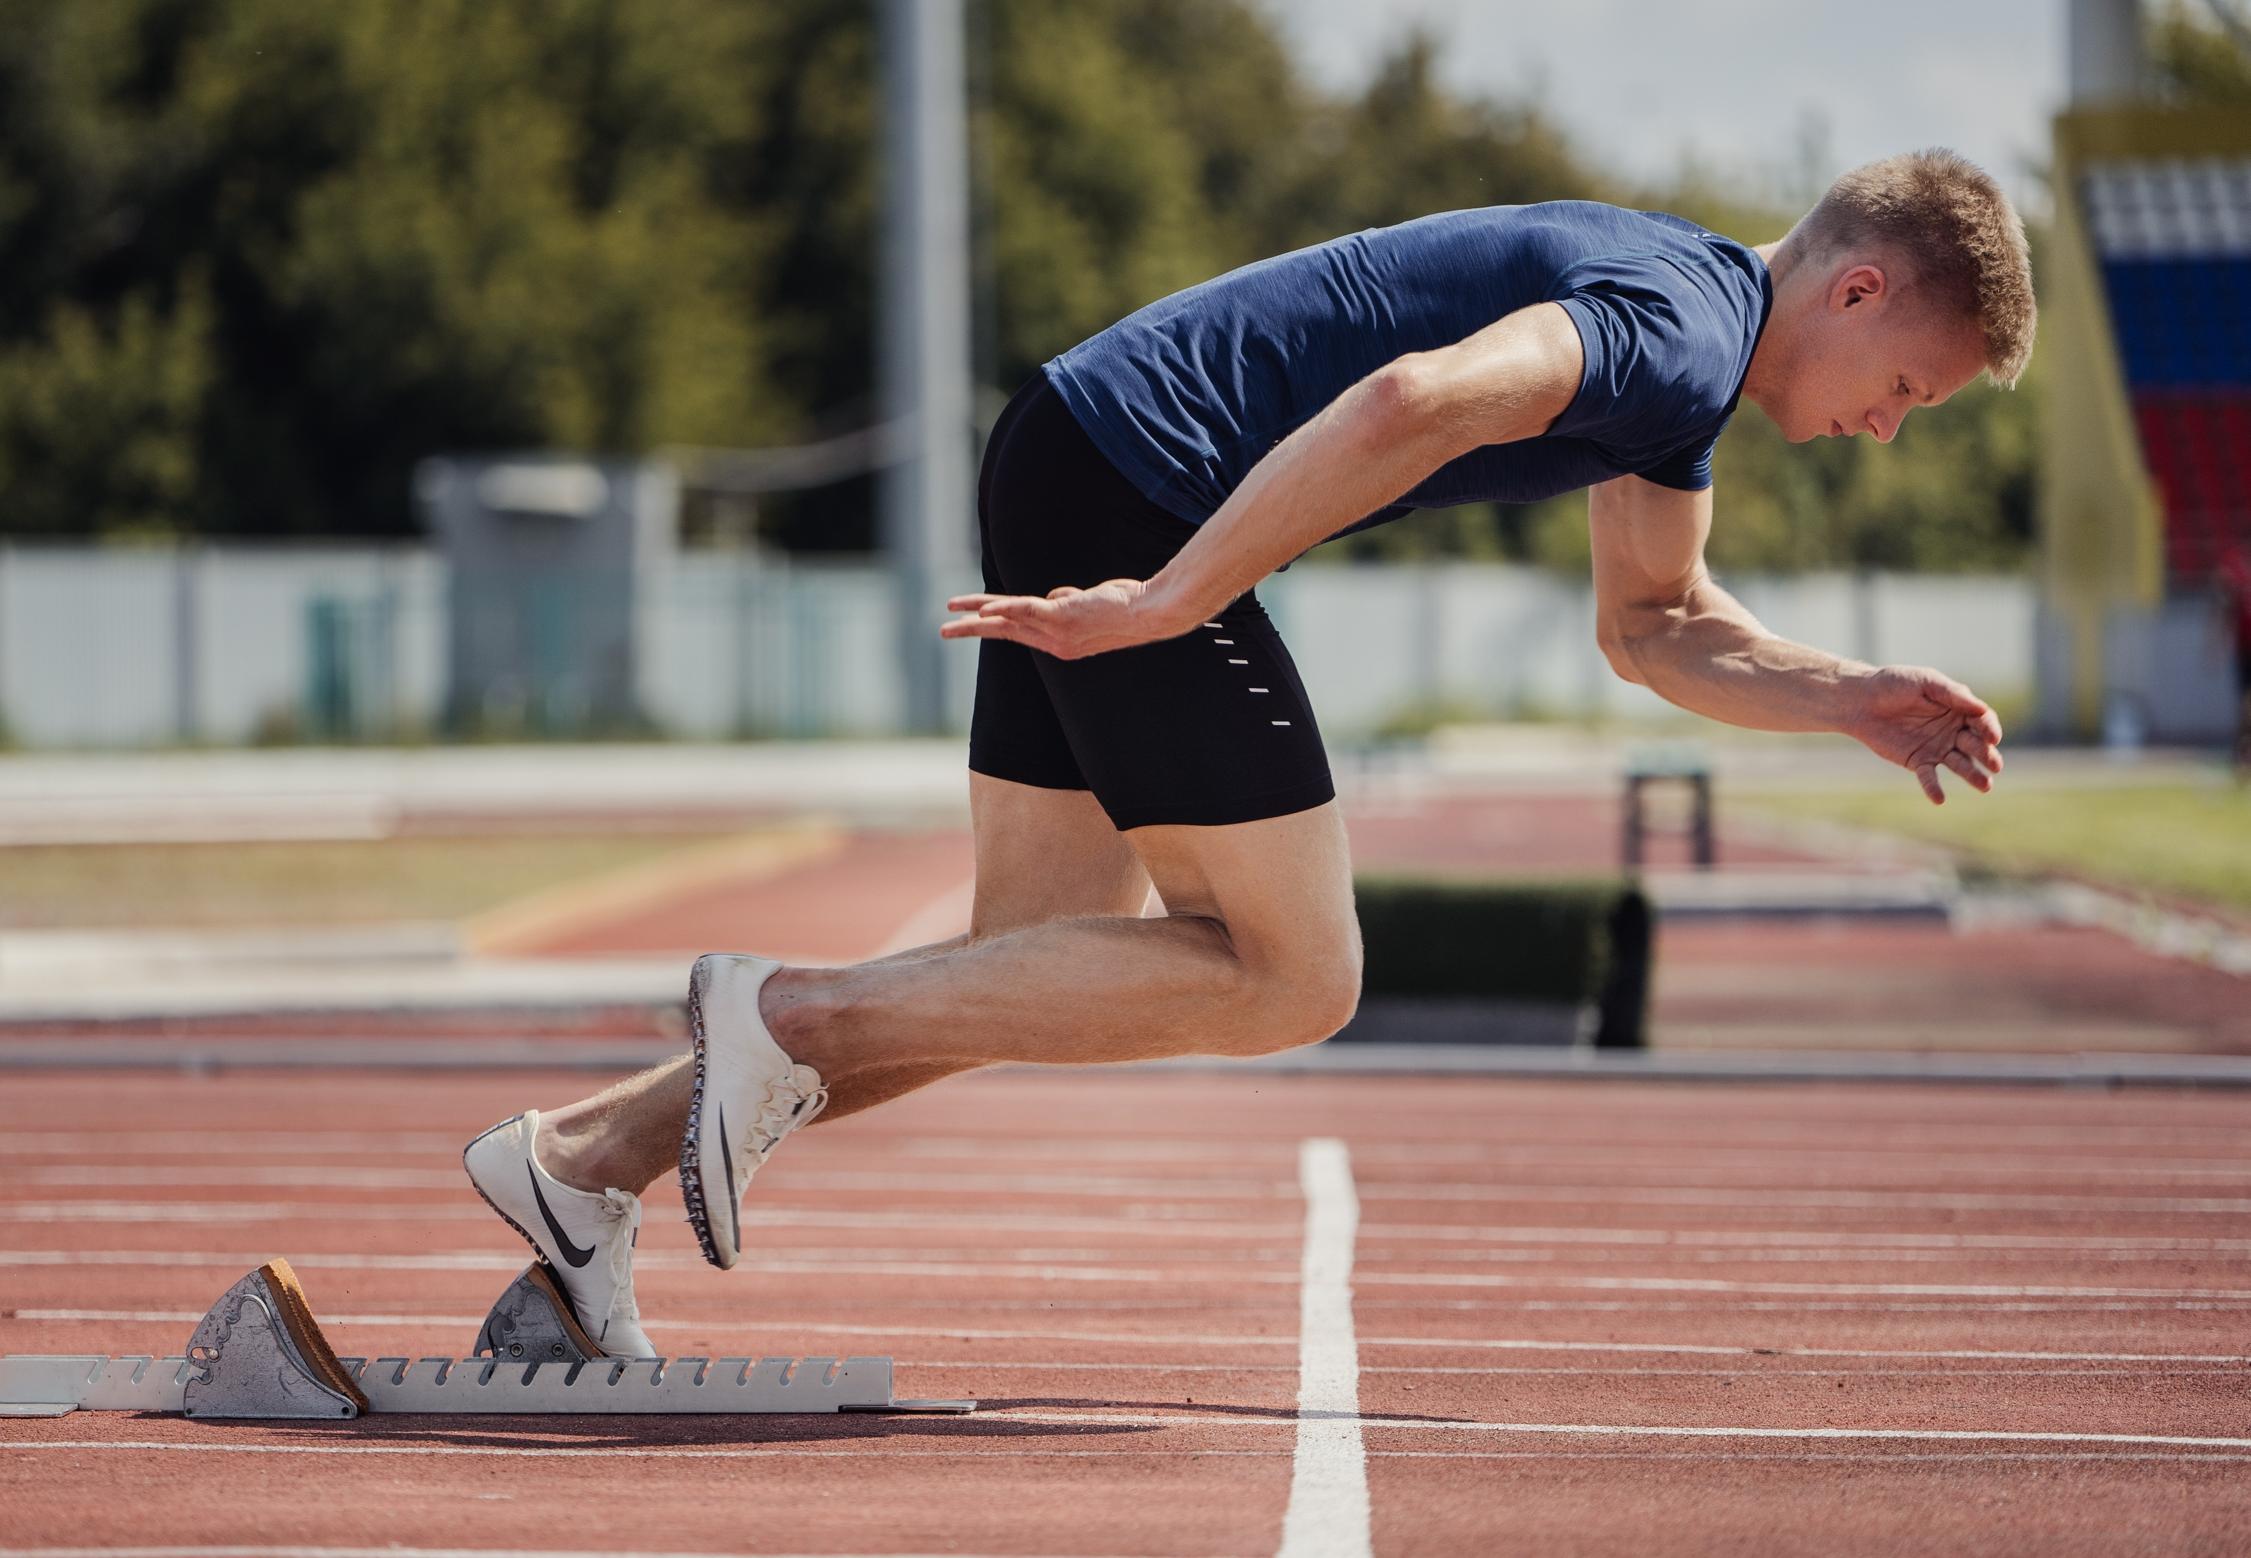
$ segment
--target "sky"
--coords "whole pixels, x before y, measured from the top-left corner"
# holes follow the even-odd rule
[[[2062,105],[2068,0],[1892,0],[1872,6],[1809,0],[1258,0],[1282,28],[1312,78],[1330,89],[1357,89],[1407,26],[1420,22],[1440,38],[1441,77],[1450,89],[1517,100],[1535,95],[1598,165],[1661,183],[1681,166],[1684,152],[1796,195],[1808,163],[1820,165],[1819,187],[1838,171],[1881,156],[1928,145],[1947,145],[1989,169],[2025,206],[2042,204],[2029,170],[2045,160],[2049,117]]]

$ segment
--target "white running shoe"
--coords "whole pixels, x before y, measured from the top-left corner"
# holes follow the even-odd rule
[[[794,1063],[770,1035],[759,1013],[759,992],[780,963],[747,955],[711,954],[697,958],[691,972],[688,1007],[694,1050],[694,1087],[681,1148],[680,1179],[688,1216],[706,1259],[723,1270],[735,1266],[741,1254],[740,1201],[751,1176],[786,1135],[815,1118],[827,1103],[827,1092],[814,1068]]]
[[[587,1335],[609,1356],[641,1358],[659,1356],[640,1324],[633,1288],[632,1263],[642,1207],[637,1196],[613,1187],[598,1194],[566,1186],[541,1168],[533,1149],[539,1122],[538,1111],[527,1111],[487,1130],[464,1149],[463,1165],[474,1187],[491,1207],[532,1246],[540,1261],[551,1269]]]

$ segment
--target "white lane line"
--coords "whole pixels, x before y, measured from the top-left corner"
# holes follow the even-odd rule
[[[131,1223],[230,1224],[293,1221],[490,1221],[492,1213],[476,1202],[432,1202],[425,1204],[383,1204],[341,1201],[284,1203],[207,1201],[139,1202],[88,1199],[0,1204],[0,1222],[33,1223]]]
[[[1360,1273],[1360,1281],[1366,1285],[1638,1291],[1824,1297],[1853,1296],[1886,1297],[2057,1298],[2251,1301],[2251,1289],[2224,1288],[1935,1283],[1882,1283],[1747,1281],[1706,1278],[1601,1276],[1489,1273]]]
[[[0,1176],[17,1185],[68,1187],[136,1187],[160,1176],[166,1183],[221,1187],[312,1186],[360,1189],[459,1190],[459,1170],[407,1166],[213,1163],[208,1159],[226,1154],[215,1150],[201,1154],[134,1154],[134,1162],[118,1162],[114,1151],[106,1161],[22,1166]],[[2101,1177],[2109,1181],[2180,1182],[2184,1188],[2251,1183],[2251,1164],[2220,1166],[2179,1163],[2101,1165]],[[1673,1164],[1669,1184],[1718,1192],[1760,1193],[1774,1170],[1771,1164],[1745,1168],[1732,1180],[1717,1172],[1734,1166],[1699,1156]],[[1868,1194],[1924,1194],[1964,1182],[1985,1160],[1954,1160],[1927,1153],[1916,1158],[1911,1169],[1934,1180],[1930,1185],[1894,1184]],[[2016,1180],[2035,1187],[2064,1167],[2076,1174],[2087,1172],[2088,1160],[2058,1158],[2052,1168],[2015,1161],[2009,1173],[1986,1176],[1986,1194],[2012,1194]],[[1902,1179],[1910,1168],[1875,1162],[1847,1165],[1825,1160],[1817,1165],[1828,1178],[1855,1170],[1869,1178]],[[945,937],[946,927],[967,918],[968,902],[964,897],[958,912],[928,921],[937,933],[904,938],[882,956]],[[1180,1162],[1215,1169],[1254,1167],[1259,1160],[1110,1159],[1119,1164]],[[1448,1200],[1481,1190],[1515,1192],[1536,1186],[1493,1187],[1457,1182],[1434,1187]],[[1569,1159],[1526,1157],[1522,1164],[1547,1171],[1563,1166]],[[1410,1181],[1383,1185],[1381,1198],[1394,1198],[1418,1188]],[[912,1165],[916,1155],[875,1153],[862,1157],[861,1163],[881,1163],[888,1157]],[[1802,1174],[1787,1189],[1861,1190],[1855,1185],[1810,1186]],[[1590,1153],[1582,1167],[1608,1165]],[[1101,1161],[1101,1155],[1089,1153],[1076,1162]],[[446,1154],[416,1154],[425,1160]]]
[[[2060,1169],[2101,1178],[2156,1177],[2251,1179],[2251,1156],[2105,1155],[2087,1149],[1999,1152],[1966,1149],[1960,1138],[1916,1149],[1889,1145],[1802,1142],[1768,1147],[1730,1143],[1635,1144],[1632,1166],[1657,1166],[1699,1174],[1733,1171],[1796,1174],[1811,1168],[1831,1177],[1854,1171],[1889,1176],[1912,1172],[1945,1185],[1973,1175],[2038,1181]],[[1090,1144],[1087,1151],[1073,1151],[1068,1143],[1002,1143],[926,1138],[877,1149],[868,1156],[999,1161],[1162,1163],[1195,1163],[1209,1166],[1271,1164],[1287,1149],[1280,1144],[1246,1143],[1222,1146],[1164,1142]],[[1624,1168],[1616,1142],[1517,1143],[1501,1146],[1363,1147],[1357,1157],[1362,1165],[1512,1170],[1570,1165],[1615,1170]]]
[[[1694,1356],[2079,1363],[2251,1366],[2251,1354],[2116,1352],[1967,1348],[1883,1349],[1671,1342],[1521,1338],[1439,1337],[1425,1335],[1360,1337],[1364,1348],[1432,1348],[1453,1351],[1484,1351],[1643,1354]],[[1294,1346],[1292,1337],[1243,1333],[1229,1334],[858,1324],[768,1318],[759,1322],[766,1332],[891,1338],[908,1337],[974,1341],[1067,1341],[1107,1345],[1236,1348]],[[202,1311],[8,1310],[20,1320],[104,1319],[167,1322],[200,1320]],[[484,1316],[435,1316],[395,1313],[323,1316],[339,1324],[477,1324]],[[717,1320],[654,1320],[646,1323],[658,1328],[710,1329]],[[520,1258],[507,1263],[507,1270],[520,1269]],[[228,1262],[256,1264],[256,1256]]]
[[[2138,1433],[1812,1426],[1570,1424],[1412,1418],[1357,1417],[1351,1423],[1357,1429],[1603,1437],[1802,1439],[1810,1440],[2100,1444],[2251,1451],[2251,1437]],[[1288,1417],[1206,1413],[1031,1412],[999,1409],[988,1415],[1009,1422],[1156,1427],[1229,1424],[1246,1427],[1285,1426]]]
[[[1636,1256],[1646,1251],[1743,1253],[1749,1260],[1768,1250],[1791,1252],[1790,1259],[1878,1259],[1887,1252],[1909,1252],[2139,1256],[2193,1254],[2233,1260],[2251,1255],[2251,1239],[2198,1234],[1965,1234],[1875,1229],[1712,1229],[1708,1227],[1573,1227],[1566,1225],[1477,1225],[1473,1223],[1391,1223],[1361,1226],[1362,1262],[1376,1259],[1373,1246],[1388,1245],[1380,1259],[1409,1260],[1409,1245],[1498,1245],[1492,1260],[1514,1250],[1544,1250],[1560,1261],[1587,1250]],[[1232,1247],[1246,1241],[1294,1241],[1301,1231],[1298,1224],[1178,1215],[1170,1206],[1090,1217],[987,1211],[865,1211],[744,1207],[744,1225],[817,1229],[953,1229],[980,1234],[1100,1234],[1109,1238],[1160,1238],[1168,1243],[1211,1237]],[[332,1219],[357,1202],[315,1202],[287,1210]],[[1462,1259],[1451,1250],[1435,1250],[1428,1259]],[[166,1207],[195,1208],[185,1202],[161,1202]],[[411,1216],[433,1216],[420,1206]]]
[[[1664,1184],[1393,1183],[1360,1187],[1362,1202],[1695,1206],[1769,1211],[1906,1210],[2017,1212],[2114,1212],[2238,1215],[2251,1213],[2251,1197],[2023,1192],[1986,1193],[1903,1189],[1805,1188],[1801,1186],[1707,1187],[1680,1184],[1677,1177]],[[790,1194],[871,1192],[939,1194],[988,1193],[1097,1200],[1111,1198],[1150,1203],[1271,1201],[1295,1189],[1287,1183],[1268,1180],[925,1172],[827,1171],[784,1167],[776,1176],[773,1190]],[[26,1221],[104,1215],[103,1208],[127,1208],[110,1216],[143,1217],[161,1203],[112,1202],[93,1197],[0,1206],[0,1219]],[[352,1203],[354,1216],[449,1216],[442,1203],[381,1205]],[[334,1212],[337,1204],[312,1202],[288,1208],[294,1216]],[[251,1203],[197,1202],[240,1217]],[[263,1203],[263,1216],[284,1204]]]
[[[221,1441],[11,1440],[8,1451],[137,1451],[266,1455],[485,1457],[542,1459],[737,1460],[841,1459],[867,1464],[876,1453],[885,1459],[903,1458],[1028,1457],[1071,1458],[1148,1457],[1179,1459],[1184,1453],[1179,1446],[1110,1449],[1046,1448],[1016,1437],[999,1446],[989,1439],[972,1439],[957,1447],[903,1448],[892,1442],[875,1451],[865,1444],[830,1451],[798,1443],[742,1448],[666,1447],[621,1443],[590,1447],[541,1447],[378,1443],[302,1444],[248,1443]],[[1194,1457],[1233,1456],[1280,1459],[1290,1453],[1280,1449],[1196,1449]],[[405,1549],[379,1549],[387,1557]],[[610,1558],[612,1550],[595,1550]]]
[[[15,1185],[87,1187],[141,1187],[156,1181],[166,1185],[214,1187],[301,1187],[462,1191],[466,1180],[458,1169],[368,1168],[293,1164],[278,1166],[182,1164],[155,1165],[106,1163],[58,1165],[33,1168],[4,1176]]]
[[[2090,1247],[2074,1251],[1959,1248],[1896,1248],[1856,1249],[1832,1245],[1794,1246],[1767,1245],[1720,1248],[1651,1245],[1639,1246],[1589,1244],[1431,1247],[1418,1241],[1412,1246],[1372,1251],[1373,1237],[1362,1238],[1363,1265],[1428,1263],[1508,1265],[1595,1265],[1784,1266],[1795,1265],[2017,1267],[2094,1262],[2110,1265],[2162,1266],[2191,1260],[2191,1253]],[[2201,1265],[2243,1265],[2251,1262],[2251,1252],[2208,1252],[2192,1257]]]
[[[1754,1295],[1790,1298],[2052,1299],[2083,1304],[2128,1299],[2128,1307],[2219,1308],[2251,1304],[2251,1289],[2002,1284],[1749,1282],[1722,1279],[1487,1273],[1360,1273],[1357,1279],[1366,1286]],[[771,1275],[870,1275],[979,1281],[1007,1280],[1179,1286],[1194,1283],[1278,1286],[1300,1281],[1300,1274],[1247,1262],[1104,1266],[1007,1259],[969,1260],[802,1258],[779,1252],[759,1261],[760,1270]],[[136,1252],[133,1261],[117,1258],[129,1252],[0,1251],[0,1265],[145,1264],[156,1266],[231,1263],[233,1257],[207,1257],[190,1253]],[[520,1266],[520,1257],[466,1252],[432,1256],[305,1256],[292,1264],[470,1270]],[[638,1259],[644,1269],[693,1269],[695,1259],[682,1253],[653,1252]],[[1987,1306],[1963,1304],[1930,1307],[1966,1310]]]
[[[1844,1209],[1915,1208],[1955,1211],[2124,1211],[2240,1215],[2251,1211],[2251,1198],[2103,1195],[2066,1192],[1989,1194],[1901,1190],[1808,1189],[1769,1187],[1756,1189],[1680,1186],[1603,1185],[1599,1186],[1447,1183],[1362,1186],[1365,1201],[1513,1201],[1582,1204],[1619,1203],[1670,1205]]]
[[[11,1449],[32,1450],[340,1455],[347,1454],[475,1456],[582,1459],[596,1457],[709,1460],[802,1459],[867,1460],[866,1447],[832,1450],[797,1446],[751,1449],[533,1448],[373,1445],[286,1445],[104,1440],[100,1441],[18,1441]],[[1728,1450],[1727,1462],[1848,1462],[1864,1467],[1906,1463],[1989,1464],[2162,1462],[2171,1466],[2251,1464],[2251,1454],[2205,1451],[2152,1452],[2122,1449],[1989,1450],[1972,1447],[1955,1450],[1891,1452],[1874,1461],[1864,1454],[1815,1448],[1775,1451]],[[283,1558],[286,1554],[312,1558],[484,1558],[595,1558],[594,1553],[524,1550],[229,1548],[0,1548],[0,1558]],[[1369,1459],[1442,1459],[1488,1461],[1712,1461],[1710,1452],[1626,1447],[1598,1449],[1369,1450]],[[1011,1457],[1079,1459],[1180,1458],[1181,1448],[1051,1448],[1018,1441],[1007,1446]],[[990,1444],[976,1443],[954,1448],[883,1448],[883,1457],[961,1460],[992,1455]],[[1187,1453],[1198,1459],[1283,1459],[1288,1450],[1199,1447]],[[717,1558],[712,1554],[634,1555],[603,1548],[600,1558]]]
[[[2050,1152],[2082,1166],[2121,1147],[2156,1147],[2176,1158],[2184,1147],[2218,1149],[2206,1162],[2251,1162],[2242,1125],[2111,1125],[2088,1121],[2061,1128],[1974,1119],[1941,1126],[1876,1119],[1857,1113],[1814,1128],[1765,1120],[1729,1120],[1723,1129],[1700,1135],[1693,1123],[1661,1118],[1645,1119],[1631,1132],[1638,1151],[1910,1156],[1954,1155],[1970,1140],[1988,1152],[2002,1148]],[[1017,1156],[1083,1162],[1107,1158],[1220,1162],[1254,1160],[1282,1168],[1295,1158],[1294,1142],[1214,1141],[1208,1137],[1097,1139],[994,1134],[903,1137],[892,1148],[903,1154],[968,1157],[983,1163]],[[190,1155],[367,1154],[387,1157],[458,1153],[462,1134],[424,1131],[378,1132],[273,1128],[260,1120],[253,1131],[225,1122],[200,1129],[176,1125],[134,1134],[129,1148],[136,1153],[177,1152]],[[1483,1139],[1363,1145],[1356,1156],[1361,1163],[1485,1163],[1555,1160],[1558,1154],[1585,1153],[1604,1163],[1616,1162],[1621,1128],[1616,1116],[1606,1116],[1580,1133],[1566,1120],[1528,1121],[1528,1131],[1501,1145]],[[14,1129],[0,1136],[0,1156],[63,1153],[115,1154],[120,1144],[112,1131]],[[1426,1115],[1415,1116],[1418,1133],[1436,1128]]]
[[[1368,1558],[1372,1553],[1371,1515],[1358,1395],[1358,1356],[1352,1307],[1352,1274],[1358,1207],[1349,1156],[1342,1140],[1314,1137],[1300,1147],[1300,1180],[1307,1208],[1300,1287],[1299,1383],[1293,1473],[1280,1550],[1281,1558]]]
[[[1811,1449],[1788,1451],[1748,1451],[1737,1448],[1725,1452],[1728,1466],[1756,1462],[1791,1463],[1849,1462],[1863,1468],[1919,1463],[1963,1465],[2066,1463],[2161,1462],[2174,1467],[2208,1463],[2218,1465],[2251,1464],[2251,1454],[2209,1451],[2157,1452],[2117,1449],[2017,1451],[1972,1449],[1926,1452],[1890,1452],[1875,1460],[1860,1452]],[[1370,1450],[1371,1459],[1434,1459],[1490,1461],[1676,1461],[1711,1463],[1709,1452],[1636,1448],[1591,1450],[1521,1449],[1493,1450]]]
[[[460,1152],[461,1138],[451,1133],[421,1132],[384,1133],[274,1129],[261,1122],[252,1131],[230,1126],[201,1130],[163,1129],[133,1133],[129,1148],[136,1157],[175,1153],[199,1160],[211,1155],[341,1155],[412,1156]],[[0,1136],[0,1156],[87,1153],[114,1156],[123,1144],[113,1132],[11,1130]]]
[[[1182,1266],[1099,1267],[1007,1262],[939,1262],[908,1260],[796,1260],[775,1256],[761,1259],[757,1268],[768,1276],[887,1276],[991,1282],[996,1280],[1106,1284],[1128,1283],[1177,1287],[1188,1285],[1285,1285],[1296,1281],[1295,1273],[1254,1267]],[[521,1250],[510,1255],[408,1256],[390,1257],[292,1256],[292,1266],[303,1268],[331,1267],[470,1270],[520,1270],[526,1258]],[[40,1252],[0,1251],[0,1266],[99,1264],[107,1265],[194,1266],[234,1264],[234,1260],[147,1252],[133,1261],[99,1258],[117,1252]],[[639,1269],[695,1269],[700,1258],[686,1253],[653,1252],[635,1257]],[[268,1257],[252,1256],[246,1264],[255,1266]]]
[[[1631,1365],[1360,1365],[1361,1375],[1497,1377],[1501,1376],[1752,1377],[1833,1377],[1847,1373],[1876,1379],[1973,1377],[2046,1378],[2135,1377],[2225,1375],[2234,1360],[2200,1362],[2167,1358],[2164,1366],[2116,1367],[1801,1368],[1717,1364],[1694,1367]],[[1288,1363],[963,1359],[913,1357],[904,1361],[908,1368],[1013,1371],[1239,1374],[1293,1372],[1296,1366]],[[7,1312],[16,1320],[70,1323],[193,1323],[203,1318],[202,1311],[19,1309]],[[326,1323],[338,1326],[455,1328],[480,1325],[485,1316],[397,1313],[321,1315]],[[859,1326],[790,1326],[786,1322],[771,1328],[775,1332],[808,1331],[859,1336],[898,1334]],[[648,1330],[711,1330],[711,1321],[643,1318],[642,1325]]]
[[[1716,1130],[1669,1118],[1625,1121],[1613,1111],[1581,1131],[1568,1119],[1530,1117],[1501,1144],[1484,1135],[1456,1141],[1433,1141],[1428,1136],[1445,1128],[1422,1110],[1413,1115],[1418,1134],[1413,1140],[1361,1145],[1355,1153],[1359,1163],[1489,1161],[1516,1154],[1538,1158],[1553,1150],[1587,1150],[1615,1162],[1619,1141],[1631,1138],[1638,1151],[1730,1150],[1907,1152],[1959,1150],[1966,1140],[1988,1150],[2004,1147],[2054,1151],[2079,1163],[2120,1146],[2211,1147],[2251,1162],[2242,1125],[2139,1127],[2086,1122],[2061,1129],[1984,1120],[1937,1127],[1871,1120],[1856,1113],[1812,1129],[1753,1119],[1729,1119]],[[968,1156],[984,1161],[1007,1156],[1085,1157],[1075,1137],[995,1135],[923,1135],[898,1139],[897,1150]],[[1256,1154],[1279,1165],[1293,1155],[1290,1142],[1215,1141],[1207,1137],[1116,1138],[1091,1144],[1094,1153],[1125,1156],[1190,1156],[1212,1160],[1227,1154]],[[116,1144],[106,1133],[81,1133],[77,1138],[96,1150]]]
[[[2184,1450],[2251,1451],[2251,1437],[2025,1430],[1541,1423],[1353,1417],[1338,1420],[1357,1430],[1481,1433],[1550,1437],[1727,1439],[1914,1443],[2103,1445]],[[610,1458],[707,1460],[833,1458],[867,1461],[871,1453],[865,1445],[830,1451],[795,1444],[734,1448],[613,1444],[585,1447],[542,1447],[367,1443],[315,1444],[212,1441],[46,1440],[12,1440],[9,1452],[121,1450],[224,1454],[437,1456],[566,1459]],[[959,1419],[926,1419],[925,1432],[958,1434],[973,1440],[959,1449],[884,1447],[883,1457],[954,1457],[995,1453],[992,1440],[975,1441],[975,1430],[995,1422],[1057,1426],[1285,1428],[1303,1421],[1288,1414],[1045,1412],[1002,1409]],[[1042,1449],[1019,1437],[1006,1440],[1006,1456],[1199,1455],[1269,1452],[1173,1447],[1123,1450]],[[1333,1546],[1304,1549],[1309,1552],[1353,1551]],[[2170,1461],[2203,1459],[2199,1456],[2167,1456]],[[1372,1455],[1402,1453],[1378,1449]]]
[[[1980,1252],[2251,1255],[2251,1239],[2200,1235],[2036,1234],[1845,1230],[1816,1226],[1780,1229],[1634,1228],[1523,1224],[1391,1224],[1363,1225],[1359,1241],[1363,1252],[1379,1244],[1461,1244],[1569,1248],[1752,1251],[1776,1249],[1823,1255],[1843,1251],[1877,1254],[1890,1250]],[[1293,1240],[1302,1231],[1296,1221],[1252,1221],[1204,1216],[1164,1206],[1095,1215],[928,1210],[768,1209],[744,1208],[744,1223],[777,1228],[880,1228],[998,1232],[1090,1233],[1137,1239]],[[296,1215],[334,1217],[340,1207],[363,1211],[359,1202],[276,1203],[259,1206]],[[432,1204],[400,1208],[397,1216],[432,1217]],[[47,1202],[67,1210],[104,1205],[98,1202]],[[184,1203],[115,1203],[176,1210]]]
[[[209,1545],[205,1546],[0,1547],[0,1558],[728,1558],[723,1552],[628,1552],[614,1549],[429,1548],[400,1546],[362,1547],[290,1545]],[[891,1558],[928,1558],[928,1555],[903,1554]]]

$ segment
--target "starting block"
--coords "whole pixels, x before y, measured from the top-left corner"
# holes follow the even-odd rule
[[[79,1409],[175,1413],[198,1418],[271,1419],[349,1419],[368,1413],[547,1413],[654,1414],[909,1412],[960,1414],[975,1410],[975,1400],[896,1400],[890,1357],[626,1359],[608,1356],[593,1345],[548,1269],[535,1263],[514,1280],[490,1309],[469,1358],[339,1358],[328,1345],[291,1267],[278,1257],[241,1278],[220,1297],[192,1333],[185,1356],[0,1356],[0,1416],[60,1416]]]

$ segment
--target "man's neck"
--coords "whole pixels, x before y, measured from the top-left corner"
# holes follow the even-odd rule
[[[1794,256],[1784,255],[1784,239],[1751,246],[1751,250],[1768,267],[1773,298],[1772,311],[1747,369],[1741,394],[1743,398],[1770,415],[1768,401],[1777,366],[1786,356],[1791,311],[1785,308],[1785,279],[1794,267]]]

